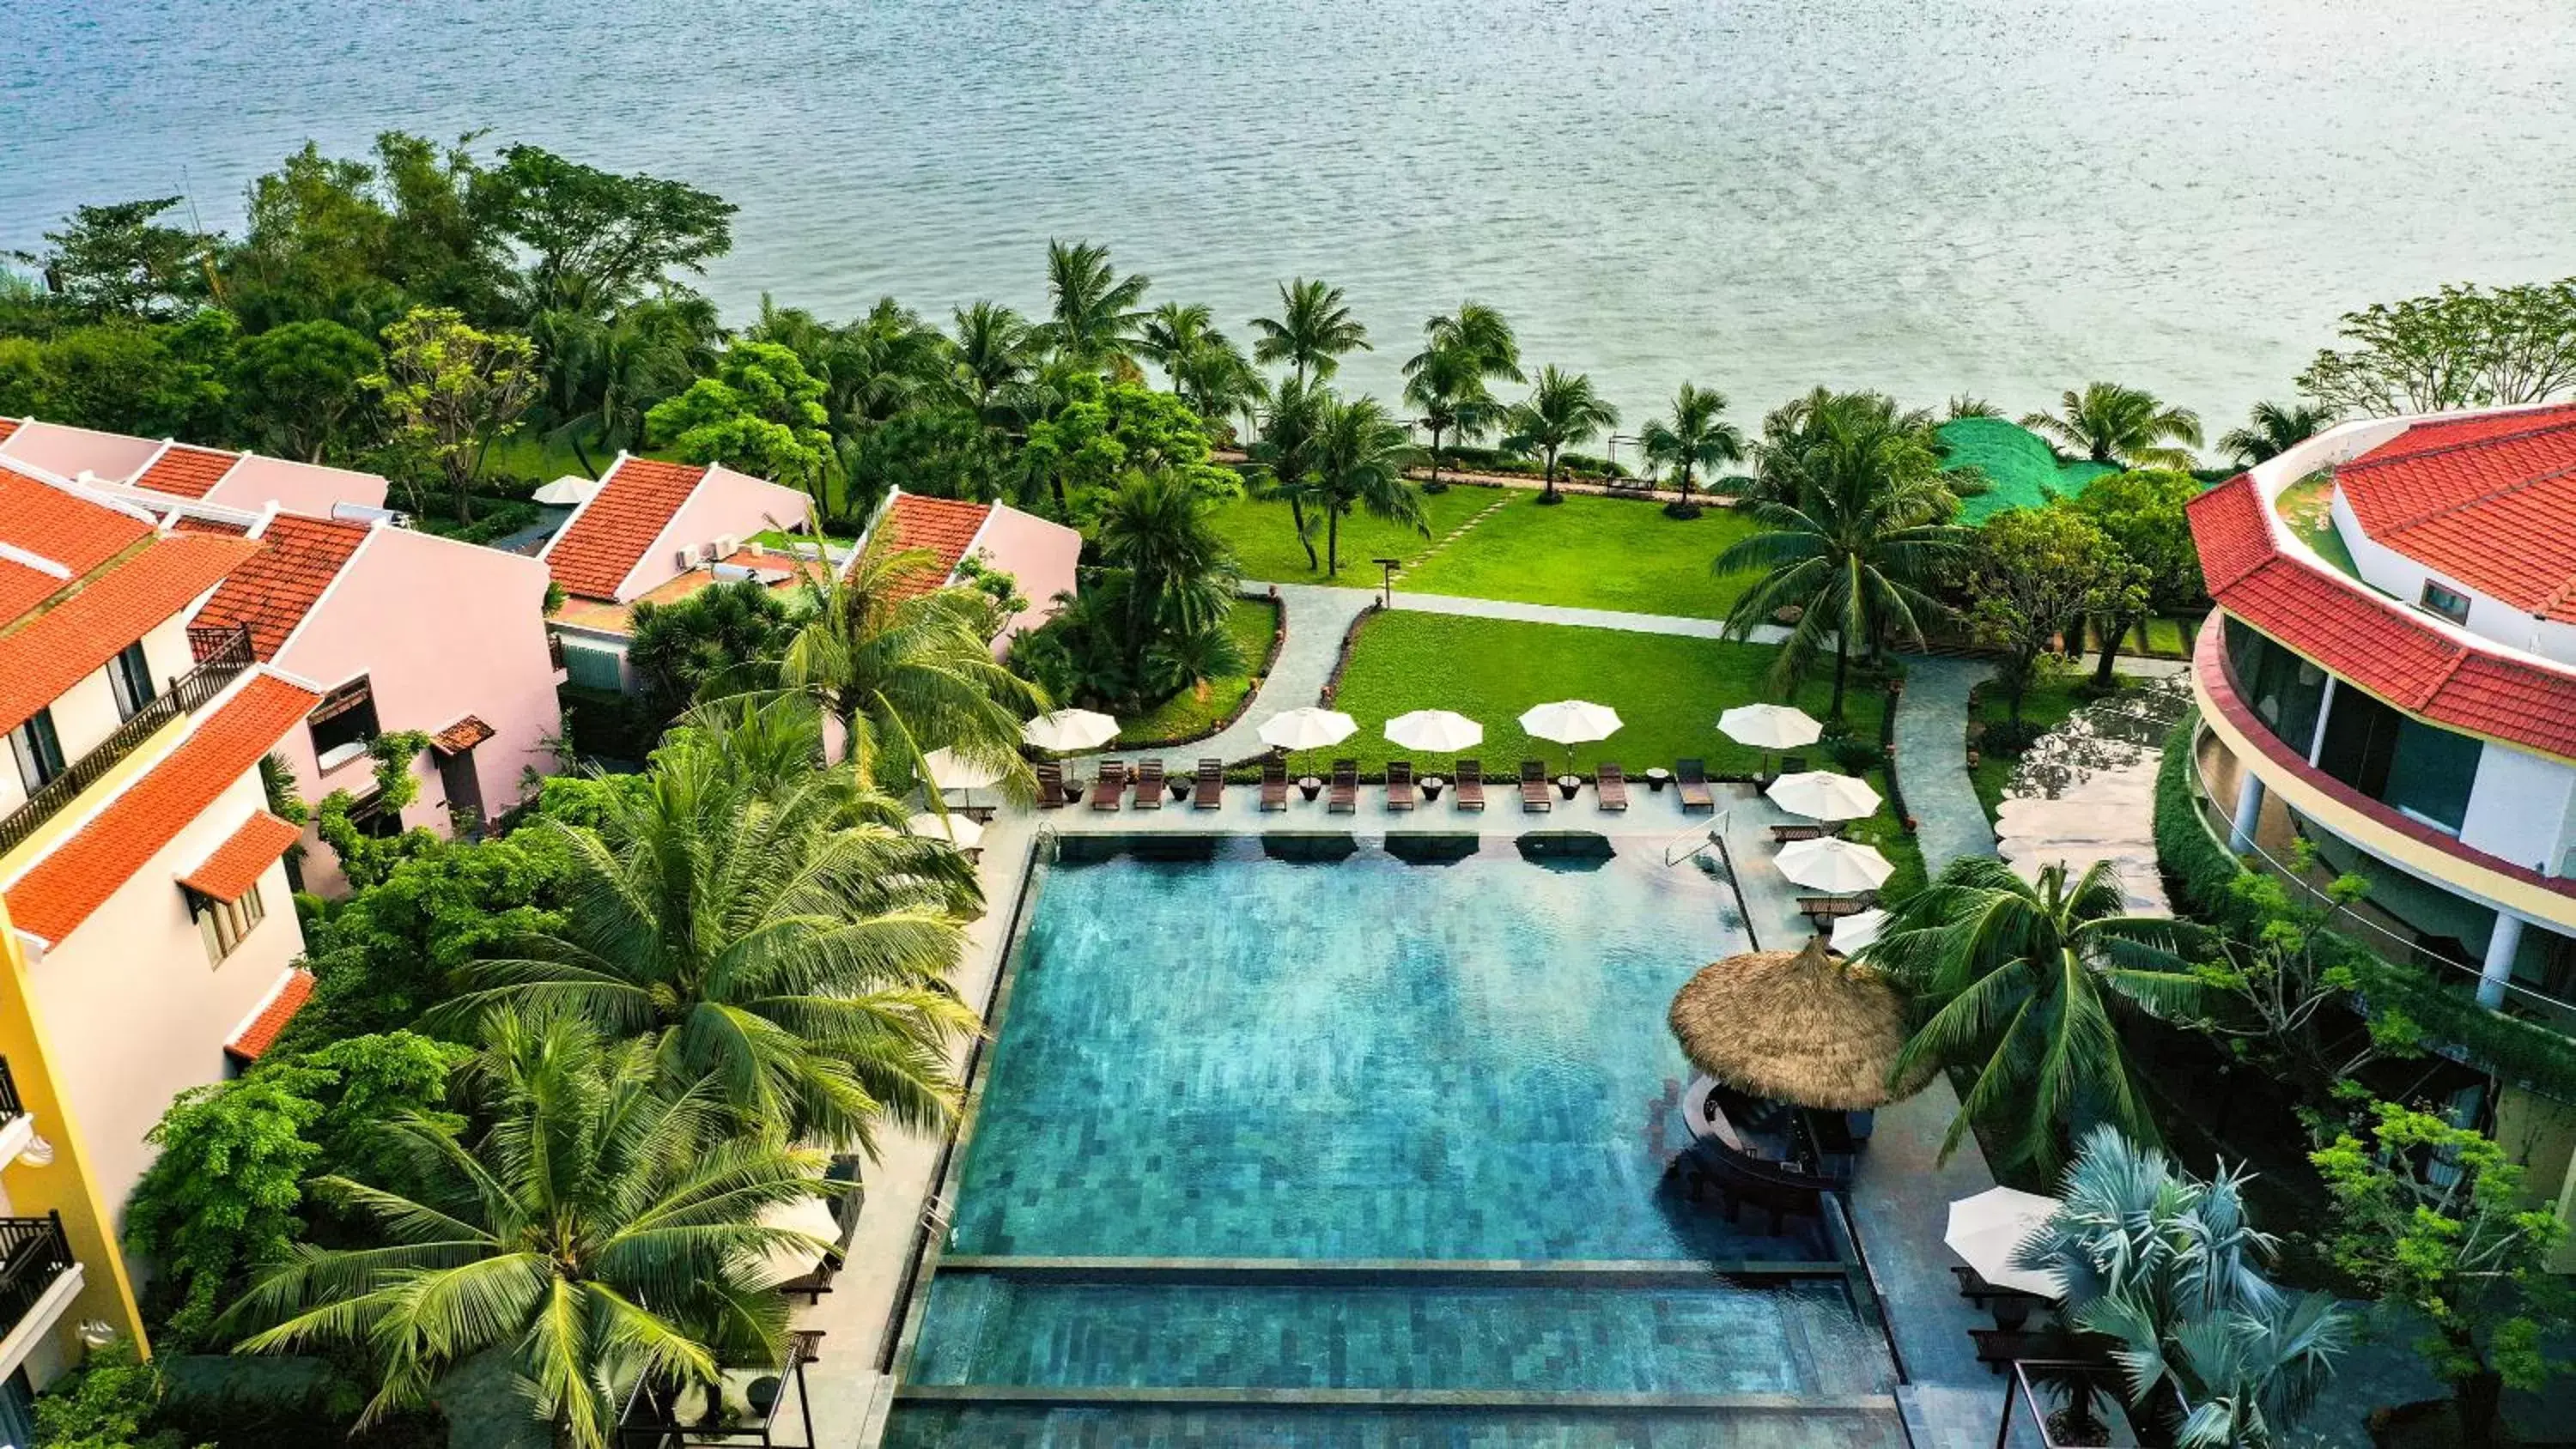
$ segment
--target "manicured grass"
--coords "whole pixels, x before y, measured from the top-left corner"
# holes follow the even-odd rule
[[[1263,582],[1336,583],[1356,587],[1376,587],[1382,572],[1369,561],[1377,557],[1417,558],[1440,539],[1503,495],[1501,490],[1455,486],[1439,494],[1421,495],[1429,536],[1363,513],[1342,519],[1339,553],[1342,565],[1339,577],[1328,576],[1321,566],[1310,569],[1287,504],[1242,497],[1227,501],[1215,510],[1215,523],[1233,550],[1244,578]],[[1319,524],[1314,542],[1319,560],[1324,552],[1325,540]]]
[[[1710,508],[1695,520],[1674,520],[1651,501],[1568,494],[1560,505],[1539,506],[1536,493],[1524,492],[1451,546],[1398,578],[1398,587],[1416,592],[1702,618],[1721,618],[1749,581],[1746,577],[1719,578],[1709,572],[1718,554],[1756,529],[1749,519],[1728,509]]]
[[[1251,685],[1250,672],[1209,680],[1205,698],[1188,689],[1149,712],[1124,721],[1118,738],[1120,743],[1182,739],[1211,732],[1232,713]],[[1244,657],[1247,671],[1261,670],[1268,658],[1278,613],[1266,600],[1237,599],[1233,603],[1225,625]]]
[[[2324,561],[2351,577],[2359,578],[2357,564],[2332,521],[2331,508],[2334,486],[2332,475],[2320,473],[2287,487],[2273,501],[2277,513],[2300,540],[2315,550]]]
[[[2082,691],[2090,684],[2090,667],[2058,677],[2040,680],[2025,695],[2022,708],[2023,721],[2044,731],[2053,728],[2091,700]],[[1975,790],[1990,820],[1996,816],[2017,761],[1981,751],[1978,762],[1970,771]],[[1970,718],[1983,722],[2004,722],[2010,717],[2007,697],[2000,686],[1989,682],[1979,691],[1977,707]],[[2134,681],[2128,676],[2115,676],[2124,686]]]

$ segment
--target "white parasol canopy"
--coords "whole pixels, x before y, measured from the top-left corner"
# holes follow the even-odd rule
[[[1842,894],[1878,889],[1893,872],[1893,865],[1874,848],[1830,837],[1786,844],[1776,858],[1781,873],[1793,883]]]
[[[1314,706],[1302,706],[1273,715],[1260,726],[1258,734],[1265,744],[1288,750],[1320,749],[1339,743],[1357,731],[1356,722],[1347,714]]]
[[[974,849],[980,845],[983,827],[961,814],[943,816],[925,811],[906,820],[906,828],[912,835],[947,840],[961,850]]]
[[[1564,700],[1535,706],[1522,714],[1518,722],[1523,731],[1532,737],[1568,745],[1604,739],[1621,728],[1623,723],[1616,711],[1606,706],[1582,700]]]
[[[933,785],[943,791],[953,790],[968,791],[993,785],[1000,779],[1000,771],[990,766],[973,763],[959,758],[950,749],[943,747],[923,755],[923,763]]]
[[[2061,1206],[2056,1199],[2004,1187],[1999,1187],[1950,1203],[1944,1243],[1990,1284],[2056,1299],[2065,1291],[2056,1274],[2013,1267],[2014,1252]]]
[[[1717,724],[1720,731],[1735,742],[1767,751],[1795,748],[1815,743],[1820,737],[1821,727],[1818,721],[1794,707],[1763,703],[1735,707],[1722,713]]]
[[[538,488],[531,496],[532,501],[540,505],[555,507],[576,507],[592,498],[604,486],[600,481],[566,474]]]
[[[1061,753],[1095,748],[1115,738],[1119,728],[1117,721],[1110,716],[1093,711],[1068,708],[1049,712],[1027,722],[1022,729],[1023,740],[1033,747]]]
[[[1890,912],[1876,908],[1835,920],[1830,939],[1831,950],[1849,956],[1875,943],[1891,919]]]
[[[1389,741],[1403,748],[1437,754],[1452,754],[1477,746],[1485,736],[1481,724],[1456,713],[1443,710],[1416,710],[1387,721],[1383,732]]]
[[[1853,777],[1829,771],[1812,771],[1779,777],[1765,792],[1780,807],[1795,814],[1822,821],[1839,821],[1866,817],[1874,813],[1882,803],[1880,795],[1864,782]]]
[[[809,1197],[761,1213],[758,1223],[765,1228],[803,1233],[818,1241],[811,1243],[779,1243],[767,1250],[753,1275],[754,1281],[769,1286],[799,1278],[810,1272],[822,1261],[827,1248],[838,1244],[842,1232],[825,1199]]]

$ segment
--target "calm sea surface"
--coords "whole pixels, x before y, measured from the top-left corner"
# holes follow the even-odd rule
[[[1342,284],[1382,345],[1346,376],[1383,391],[1424,316],[1473,295],[1512,315],[1533,358],[1593,371],[1637,422],[1685,376],[1732,393],[1743,418],[1816,381],[1885,387],[1927,404],[1966,390],[2019,410],[2089,376],[2116,376],[2223,415],[2286,386],[2342,309],[2460,279],[2507,281],[2576,273],[2576,7],[2567,0],[1201,0],[805,0],[382,3],[0,0],[0,247],[26,247],[73,202],[189,190],[210,224],[237,226],[242,185],[309,136],[346,151],[386,126],[446,135],[472,128],[707,186],[742,204],[737,246],[707,283],[736,318],[764,291],[834,314],[890,292],[930,314],[982,295],[1036,308],[1049,235],[1104,240],[1164,296],[1207,301],[1235,320],[1266,306],[1275,280],[1302,271]]]

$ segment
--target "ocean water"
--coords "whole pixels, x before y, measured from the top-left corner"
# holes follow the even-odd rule
[[[530,140],[607,165],[687,178],[741,203],[737,248],[705,281],[736,319],[765,291],[831,315],[890,292],[933,316],[979,296],[1039,307],[1047,237],[1096,238],[1169,297],[1207,301],[1239,325],[1298,272],[1339,282],[1380,341],[1346,380],[1386,392],[1422,318],[1474,295],[1515,318],[1531,359],[1592,371],[1637,423],[1685,377],[1729,391],[1743,419],[1816,382],[1884,387],[1923,404],[1968,391],[2019,411],[2089,377],[2118,377],[2230,420],[2257,396],[2279,396],[2340,311],[2462,279],[2504,282],[2576,272],[2576,11],[2561,0],[1075,0],[746,0],[719,6],[651,0],[484,0],[440,5],[188,0],[0,0],[0,248],[25,248],[72,203],[186,191],[209,224],[237,226],[243,185],[309,136],[347,152],[384,127]]]

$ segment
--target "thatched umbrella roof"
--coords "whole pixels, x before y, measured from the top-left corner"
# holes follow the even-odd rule
[[[1675,995],[1668,1021],[1687,1057],[1702,1071],[1745,1093],[1774,1101],[1829,1110],[1868,1110],[1909,1096],[1929,1082],[1929,1065],[1892,1084],[1889,1075],[1907,1038],[1904,1002],[1898,991],[1875,970],[1832,958],[1820,937],[1798,952],[1753,952],[1730,957],[1704,968]]]

